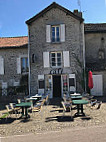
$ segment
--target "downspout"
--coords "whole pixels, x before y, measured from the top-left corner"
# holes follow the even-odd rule
[[[86,63],[85,58],[85,43],[84,30],[84,23],[82,23],[82,34],[83,46],[83,61],[84,73],[84,80],[85,90],[84,90],[86,93],[86,79],[85,66],[85,61]]]
[[[29,66],[29,76],[28,81],[29,87],[28,85],[29,89],[29,97],[31,95],[30,84],[30,37],[29,39],[30,33],[29,26],[27,24],[28,30],[28,54]]]

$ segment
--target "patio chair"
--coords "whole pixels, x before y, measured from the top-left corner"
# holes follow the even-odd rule
[[[47,95],[45,100],[45,104],[48,105],[49,103],[49,95]]]
[[[95,109],[100,109],[102,102],[103,101],[97,101],[97,108]]]
[[[21,99],[17,99],[18,103],[21,103]]]
[[[61,103],[63,107],[63,116],[65,116],[65,112],[67,112],[67,109],[70,109],[71,115],[72,118],[72,103],[70,102],[71,103],[66,103],[62,101]]]
[[[90,101],[91,107],[94,107],[96,105],[97,101],[96,99],[91,99]]]
[[[13,110],[16,115],[22,112],[19,111],[22,109],[19,107],[15,107],[14,103],[10,103],[10,106],[12,110]]]
[[[9,115],[12,116],[10,115],[14,113],[14,110],[9,107],[11,106],[7,105],[5,106]]]
[[[32,110],[32,114],[34,114],[34,112],[41,112],[41,110],[45,102],[45,99],[43,99],[42,102],[38,103],[34,106],[33,106]]]
[[[90,100],[91,100],[95,97],[93,96],[88,93],[83,93],[83,95],[82,95],[85,99]]]

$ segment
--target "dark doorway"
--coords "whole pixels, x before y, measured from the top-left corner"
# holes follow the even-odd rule
[[[59,75],[53,75],[53,97],[61,97],[61,76]]]

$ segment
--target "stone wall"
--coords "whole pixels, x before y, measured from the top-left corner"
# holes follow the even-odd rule
[[[4,60],[4,75],[0,75],[0,80],[1,84],[3,82],[7,82],[7,88],[11,83],[15,82],[19,82],[21,77],[21,74],[17,74],[17,57],[18,59],[20,55],[28,55],[28,51],[27,46],[26,47],[22,48],[24,47],[20,48],[19,47],[17,48],[8,48],[0,49],[0,57],[1,55]]]
[[[104,54],[105,58],[104,58],[106,62],[106,55],[105,57],[106,53],[106,33],[87,33],[89,34],[85,34],[85,44],[86,52],[85,57],[86,55],[86,62],[88,63],[97,62],[101,61],[99,59],[99,50],[102,49],[104,50]]]
[[[77,84],[77,88],[79,91],[80,86],[78,82],[80,82],[78,77],[81,76],[82,72],[81,68],[78,63],[78,60],[74,57],[77,57],[82,64],[83,60],[83,37],[82,28],[79,20],[78,20],[67,14],[63,11],[57,8],[52,8],[52,9],[47,12],[47,13],[43,15],[39,18],[31,23],[29,26],[29,38],[30,54],[30,58],[31,70],[30,74],[31,82],[30,86],[31,88],[31,94],[33,94],[37,93],[38,87],[38,75],[43,74],[49,74],[50,70],[50,68],[47,68],[47,69],[43,67],[43,52],[50,51],[48,52],[55,51],[69,51],[70,55],[70,68],[65,68],[63,69],[64,73],[74,73],[76,74]],[[61,24],[65,24],[65,42],[59,43],[47,43],[46,40],[46,25],[48,24],[52,25]],[[36,59],[35,63],[32,63],[32,54],[35,54]]]
[[[85,42],[86,54],[85,52],[86,61],[87,69],[92,71],[94,75],[102,75],[103,77],[103,95],[106,95],[106,83],[105,85],[106,79],[106,33],[95,33],[91,32],[93,33],[86,33],[85,36]],[[102,51],[102,54],[100,52]],[[101,59],[101,54],[102,56],[102,57]]]

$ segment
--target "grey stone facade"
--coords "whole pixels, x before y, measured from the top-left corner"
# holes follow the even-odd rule
[[[21,55],[26,55],[28,54],[27,47],[25,48],[17,48],[11,49],[13,48],[9,49],[0,49],[0,57],[1,55],[4,59],[4,75],[0,75],[0,80],[4,82],[8,82],[9,85],[9,81],[10,83],[12,79],[16,81],[17,82],[20,80],[21,74],[17,74],[17,58]]]
[[[23,74],[20,72],[21,73],[17,72],[18,65],[17,60],[17,59],[25,56],[28,57],[28,46],[26,45],[19,47],[11,47],[13,46],[9,47],[8,46],[6,47],[0,47],[0,64],[1,62],[1,58],[3,59],[2,66],[0,66],[0,68],[3,68],[2,71],[3,69],[3,73],[2,74],[0,69],[0,92],[2,88],[2,91],[4,90],[4,93],[6,90],[6,93],[5,94],[2,92],[2,95],[7,95],[8,94],[7,89],[10,87],[15,86],[19,86],[20,84],[20,80]],[[20,61],[20,69],[21,67],[21,59]],[[1,44],[2,43],[1,41],[3,40],[0,40]],[[1,96],[1,92],[0,94]]]
[[[102,76],[103,84],[103,95],[105,95],[106,93],[106,84],[105,86],[106,78],[106,25],[105,23],[103,24],[85,24],[85,41],[86,55],[85,53],[86,59],[86,66],[87,70],[91,70],[93,73],[93,75],[100,75]]]
[[[41,16],[35,20],[28,24],[29,34],[29,40],[30,60],[30,86],[31,94],[34,94],[38,92],[38,75],[49,75],[52,68],[51,67],[45,68],[44,69],[43,60],[43,52],[48,52],[61,51],[61,52],[65,51],[69,51],[69,55],[70,67],[63,67],[63,74],[76,74],[77,90],[81,92],[81,79],[82,71],[81,67],[78,62],[78,59],[81,63],[83,67],[83,51],[84,43],[83,38],[84,33],[83,30],[84,26],[83,22],[68,14],[56,6],[56,3],[55,6],[46,12]],[[65,24],[65,42],[55,43],[47,43],[46,40],[46,25],[58,25],[60,24]],[[34,54],[36,58],[35,63],[32,63],[32,55]]]

